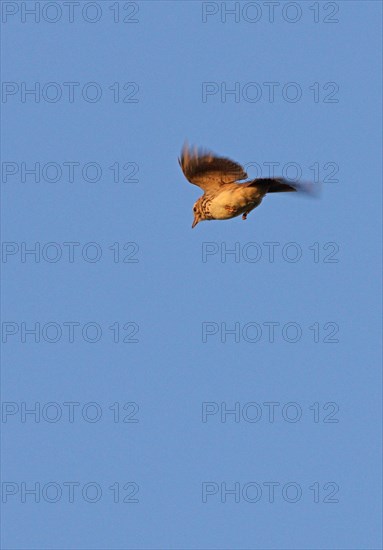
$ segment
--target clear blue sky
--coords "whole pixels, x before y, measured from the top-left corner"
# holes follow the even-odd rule
[[[280,3],[272,18],[263,2],[238,4],[238,14],[224,14],[220,2],[143,2],[138,4],[121,2],[80,3],[71,14],[63,3],[40,3],[37,15],[26,14],[22,3],[3,2],[2,45],[3,115],[2,176],[3,366],[3,547],[9,549],[381,549],[380,502],[381,373],[380,366],[381,165],[380,40],[381,2]],[[271,194],[245,221],[205,222],[191,229],[193,203],[201,193],[182,176],[177,160],[184,139],[245,164],[251,177],[276,162],[276,176],[299,165],[303,180],[324,179],[320,199]],[[39,403],[40,417],[25,413]],[[40,243],[39,257],[25,252]],[[39,182],[29,171],[38,162]],[[37,325],[38,336],[26,332]],[[38,84],[35,95],[26,92]]]

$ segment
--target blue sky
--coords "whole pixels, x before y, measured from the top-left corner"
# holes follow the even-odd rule
[[[381,549],[380,500],[381,376],[380,366],[381,158],[380,2],[279,3],[272,18],[265,2],[147,2],[81,2],[70,11],[66,3],[2,2],[2,112],[3,116],[2,177],[3,367],[2,371],[3,485],[3,547],[10,549],[251,549]],[[176,159],[185,140],[247,165],[250,178],[274,164],[276,175],[297,169],[303,180],[322,180],[321,198],[271,194],[245,221],[204,222],[191,231],[192,207],[201,192],[184,179]]]

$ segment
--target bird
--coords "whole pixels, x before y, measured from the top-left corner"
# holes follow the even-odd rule
[[[218,156],[209,151],[190,147],[186,142],[181,151],[181,155],[178,160],[184,175],[189,182],[200,187],[205,192],[195,203],[193,207],[193,218],[192,229],[201,221],[212,220],[226,220],[242,215],[242,219],[246,220],[249,213],[260,205],[266,194],[271,193],[305,191],[305,184],[300,184],[281,178],[258,178],[243,182],[241,180],[247,179],[248,175],[241,165],[227,158]]]

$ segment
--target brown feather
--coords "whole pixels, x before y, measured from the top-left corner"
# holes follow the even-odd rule
[[[227,158],[217,156],[210,152],[196,149],[192,151],[186,143],[182,150],[179,162],[184,174],[188,181],[200,187],[206,192],[213,192],[223,185],[247,178],[247,175],[242,166],[235,162]]]

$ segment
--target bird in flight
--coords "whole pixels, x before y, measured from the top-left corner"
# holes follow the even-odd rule
[[[262,200],[267,193],[286,192],[292,192],[304,190],[305,184],[298,184],[282,178],[259,178],[240,183],[240,181],[248,178],[247,174],[239,164],[227,158],[217,156],[210,152],[191,148],[186,143],[181,152],[181,156],[178,160],[182,170],[187,180],[201,188],[205,192],[195,203],[193,207],[194,219],[192,229],[201,221],[208,220],[224,220],[233,218],[242,214],[242,219],[246,220],[248,214],[255,208],[261,204]]]

